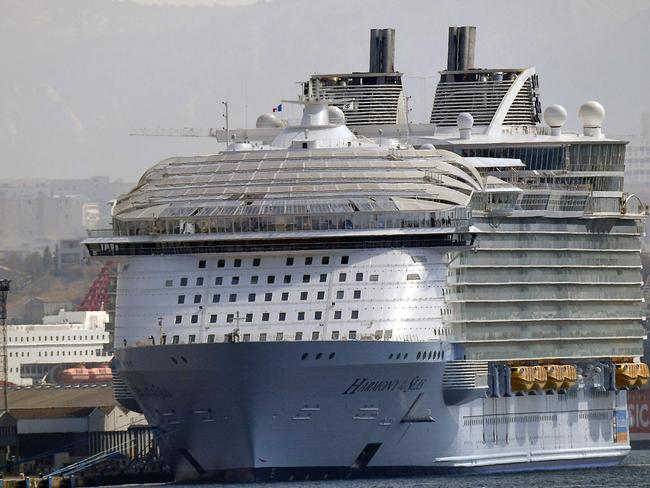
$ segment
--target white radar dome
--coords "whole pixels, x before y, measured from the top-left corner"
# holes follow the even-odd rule
[[[472,129],[474,122],[473,116],[469,113],[463,112],[458,114],[457,119],[457,125],[460,130],[466,129]]]
[[[567,119],[567,113],[566,109],[562,106],[558,104],[554,104],[547,107],[544,111],[543,117],[548,126],[552,128],[558,127],[562,127],[565,123]]]
[[[283,122],[273,113],[264,113],[257,118],[256,123],[256,128],[278,128],[284,126]]]
[[[578,114],[580,120],[581,120],[583,127],[588,128],[601,128],[606,114],[604,107],[598,101],[588,101],[580,106]]]
[[[329,124],[334,125],[345,125],[345,116],[343,111],[339,108],[331,105],[327,107],[328,114]]]

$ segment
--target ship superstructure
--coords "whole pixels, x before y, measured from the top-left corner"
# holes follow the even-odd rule
[[[432,116],[436,123],[407,131],[356,122],[354,133],[345,126],[346,114],[322,91],[304,93],[301,124],[286,126],[267,114],[257,122],[266,140],[251,142],[255,129],[218,155],[164,160],[145,173],[134,190],[117,201],[111,234],[86,240],[90,253],[119,263],[116,312],[114,378],[121,401],[145,413],[178,480],[252,481],[444,473],[465,470],[488,472],[613,465],[629,452],[626,391],[648,381],[648,367],[639,361],[642,350],[639,238],[645,206],[632,195],[622,193],[623,143],[602,136],[603,108],[594,101],[582,106],[583,134],[562,133],[566,110],[554,105],[544,112],[549,128],[538,126],[537,82],[533,70],[475,70],[472,63],[473,29],[450,30],[450,65],[444,73]],[[502,99],[479,104],[488,95]],[[507,85],[496,88],[502,74]]]

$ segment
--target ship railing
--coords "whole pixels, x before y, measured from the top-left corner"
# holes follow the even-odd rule
[[[112,228],[108,228],[106,229],[87,229],[87,233],[88,237],[92,238],[113,237],[115,236],[115,232]]]

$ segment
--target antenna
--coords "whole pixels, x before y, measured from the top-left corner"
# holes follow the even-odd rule
[[[227,146],[230,142],[229,125],[229,118],[228,103],[229,102],[225,101],[220,102],[224,105],[224,111],[225,111],[222,115],[225,119],[225,126],[224,128],[226,132]]]

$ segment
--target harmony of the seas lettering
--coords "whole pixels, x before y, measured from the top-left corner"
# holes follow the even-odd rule
[[[411,379],[389,379],[380,380],[365,378],[356,378],[348,388],[342,394],[347,395],[354,394],[360,392],[385,392],[400,391],[404,392],[409,391],[420,391],[427,379],[416,376]]]

